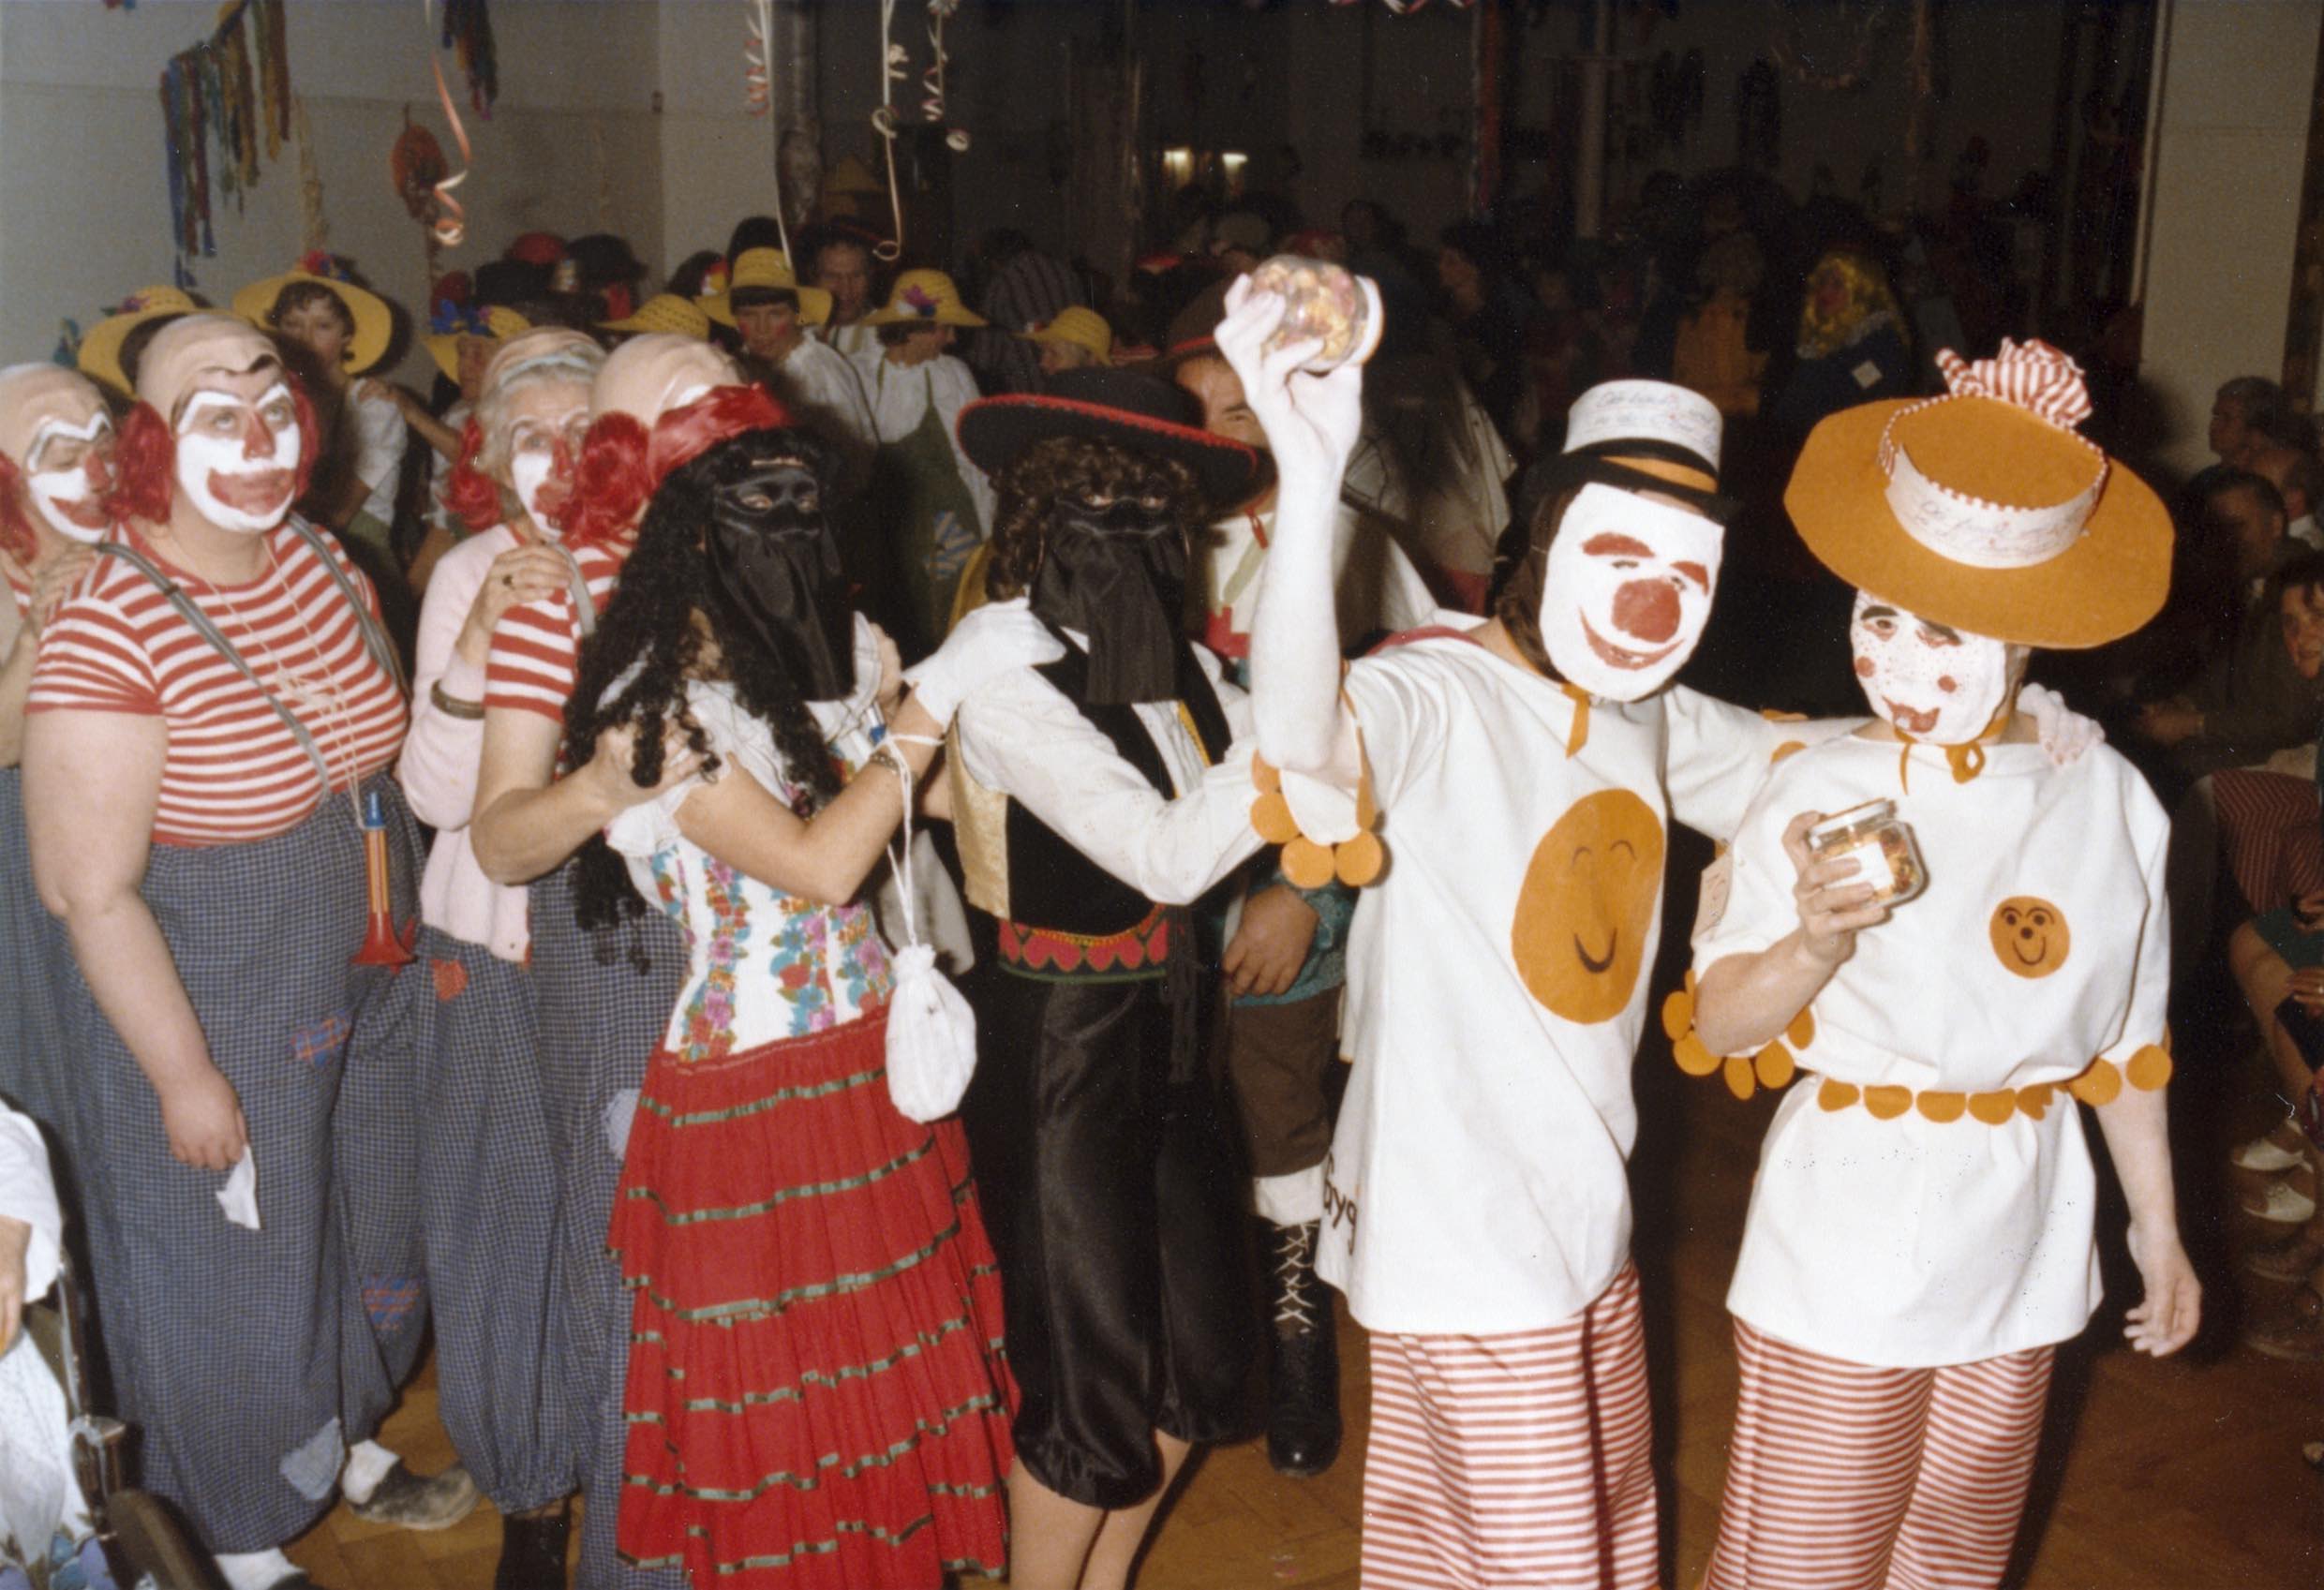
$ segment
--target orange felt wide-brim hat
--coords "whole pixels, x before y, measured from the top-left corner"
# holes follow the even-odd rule
[[[2005,344],[1998,359],[1969,364],[1947,351],[1938,357],[1954,389],[1949,397],[1871,403],[1831,415],[1811,431],[1785,491],[1785,506],[1809,549],[1841,580],[1926,619],[1978,635],[2042,648],[2088,649],[2134,632],[2157,615],[2168,592],[2173,535],[2169,513],[2152,487],[2071,429],[2089,410],[2078,369],[2052,349]]]

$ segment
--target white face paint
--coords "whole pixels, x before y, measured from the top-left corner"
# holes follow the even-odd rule
[[[204,517],[221,528],[245,533],[263,533],[281,523],[294,496],[303,438],[294,401],[287,384],[276,380],[254,403],[216,389],[196,392],[187,399],[175,431],[175,479]]]
[[[512,458],[509,466],[512,486],[534,527],[544,535],[555,540],[559,533],[551,519],[548,504],[543,501],[543,492],[557,472],[557,458],[553,453],[518,453]],[[559,482],[555,496],[560,501],[568,483]]]
[[[1548,555],[1539,622],[1548,657],[1566,680],[1595,696],[1618,702],[1641,699],[1666,684],[1692,653],[1707,620],[1722,556],[1723,528],[1704,515],[1600,483],[1590,483],[1570,503]]]
[[[1860,590],[1855,599],[1850,631],[1855,675],[1874,713],[1913,740],[1946,746],[1969,744],[1987,732],[2009,697],[2012,681],[2028,657],[2028,648],[1936,624]]]
[[[112,483],[108,460],[112,431],[109,417],[99,412],[77,425],[59,419],[44,420],[36,431],[26,455],[33,468],[26,477],[27,491],[42,519],[66,539],[87,545],[101,541],[111,519],[101,498]]]

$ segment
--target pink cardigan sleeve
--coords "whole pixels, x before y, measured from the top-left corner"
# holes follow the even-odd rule
[[[396,769],[411,810],[421,820],[439,829],[463,829],[471,820],[484,734],[484,722],[448,715],[435,704],[436,686],[453,699],[482,704],[484,688],[484,668],[457,656],[455,644],[493,559],[514,543],[502,528],[461,542],[439,561],[428,582],[418,629],[410,726]]]

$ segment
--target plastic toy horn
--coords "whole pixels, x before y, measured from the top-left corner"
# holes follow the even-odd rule
[[[360,825],[364,838],[368,899],[368,925],[365,944],[351,960],[356,966],[381,966],[398,969],[415,959],[410,946],[416,932],[398,935],[392,914],[385,816],[377,790],[365,794]]]

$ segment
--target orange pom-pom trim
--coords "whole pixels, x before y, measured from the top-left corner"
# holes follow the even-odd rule
[[[1368,758],[1363,757],[1359,735],[1360,775],[1356,796],[1357,833],[1348,840],[1328,845],[1305,838],[1283,793],[1280,771],[1254,751],[1251,765],[1254,787],[1260,793],[1250,808],[1250,822],[1261,840],[1283,849],[1280,863],[1286,880],[1301,889],[1320,888],[1334,879],[1357,889],[1376,882],[1385,869],[1386,849],[1373,831],[1380,816],[1373,795]]]
[[[1836,1112],[1856,1104],[1861,1096],[1861,1091],[1854,1084],[1828,1078],[1822,1083],[1818,1092],[1818,1103],[1826,1112]]]
[[[2173,1076],[2174,1064],[2171,1055],[2162,1047],[2151,1045],[2139,1048],[2131,1058],[2124,1068],[2127,1079],[2133,1087],[2145,1092],[2154,1092],[2166,1086]]]
[[[1751,1060],[1741,1056],[1728,1056],[1722,1062],[1723,1080],[1729,1090],[1738,1101],[1748,1101],[1756,1090],[1754,1069]]]
[[[1915,1106],[1921,1115],[1933,1122],[1944,1124],[1959,1120],[1965,1112],[1967,1102],[1966,1095],[1959,1092],[1923,1091],[1915,1096]]]
[[[1285,878],[1296,887],[1309,890],[1323,887],[1335,874],[1332,850],[1295,834],[1282,845],[1280,864]]]
[[[2017,1096],[2013,1091],[2004,1090],[1992,1092],[1981,1092],[1971,1095],[1967,1102],[1968,1112],[1974,1119],[1990,1125],[2005,1124],[2017,1109]]]
[[[1813,1044],[1816,1028],[1810,1009],[1803,1007],[1786,1029],[1785,1036],[1792,1048],[1797,1049],[1809,1048]]]
[[[1692,1033],[1689,1032],[1673,1043],[1674,1060],[1685,1074],[1698,1077],[1706,1077],[1720,1069],[1722,1063],[1721,1057],[1712,1054]]]
[[[2098,1059],[2082,1074],[2066,1084],[2068,1091],[2078,1099],[2095,1107],[2107,1105],[2119,1095],[2123,1081],[2121,1069],[2104,1059]]]
[[[1666,1036],[1675,1044],[1691,1033],[1693,1019],[1691,996],[1684,989],[1671,991],[1661,1005],[1661,1021]]]
[[[1772,1090],[1788,1086],[1796,1075],[1796,1063],[1792,1054],[1779,1042],[1771,1042],[1758,1052],[1752,1064],[1759,1083]]]
[[[1912,1107],[1913,1091],[1900,1086],[1885,1085],[1867,1088],[1864,1092],[1864,1105],[1875,1118],[1885,1121],[1899,1118]]]

